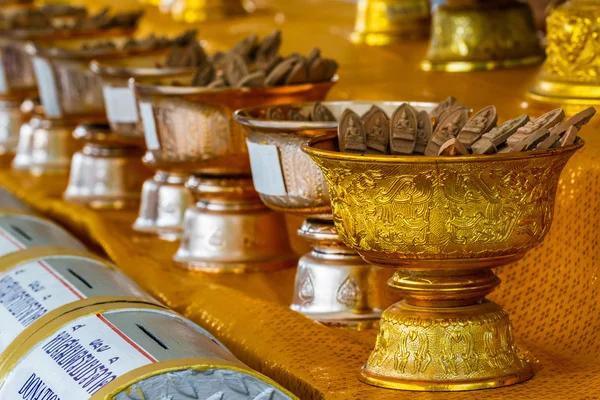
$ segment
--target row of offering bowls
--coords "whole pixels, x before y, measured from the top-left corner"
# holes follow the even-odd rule
[[[323,100],[335,81],[275,87],[212,90],[185,85],[193,79],[191,70],[153,68],[159,54],[48,51],[41,44],[25,46],[34,61],[44,111],[31,130],[33,154],[45,152],[48,167],[68,158],[69,135],[60,134],[84,119],[102,120],[105,107],[110,128],[95,123],[80,125],[73,133],[86,144],[74,157],[66,200],[83,202],[93,207],[127,207],[141,184],[142,133],[147,147],[143,162],[157,171],[144,185],[140,210],[134,229],[171,239],[181,235],[181,245],[174,258],[184,267],[210,272],[262,271],[295,265],[281,214],[268,209],[298,214],[306,218],[298,234],[312,243],[314,250],[300,259],[292,308],[329,325],[373,326],[384,308],[375,349],[360,375],[363,381],[385,387],[414,390],[466,390],[509,385],[532,377],[531,365],[515,343],[507,313],[500,306],[484,298],[501,282],[490,269],[516,261],[541,241],[550,228],[559,175],[571,155],[584,144],[581,140],[571,147],[523,153],[460,157],[395,156],[344,154],[336,151],[336,122],[266,120],[267,106],[310,109],[314,104],[288,104]],[[357,102],[324,103],[338,119],[346,107],[362,115],[372,104]],[[399,102],[377,104],[389,113]],[[434,104],[412,103],[418,110],[430,110]],[[387,279],[395,294],[387,293],[382,286]],[[401,295],[404,300],[391,305]]]

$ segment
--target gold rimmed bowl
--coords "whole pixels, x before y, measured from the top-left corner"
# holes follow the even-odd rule
[[[355,250],[369,263],[398,270],[388,284],[403,295],[404,299],[384,311],[375,348],[360,374],[361,380],[374,385],[396,389],[438,391],[470,390],[510,385],[530,378],[533,373],[531,363],[515,343],[508,314],[498,305],[484,298],[501,283],[491,269],[517,261],[531,249],[540,244],[550,228],[560,174],[570,157],[584,145],[581,139],[569,147],[531,152],[449,157],[361,155],[337,152],[337,138],[331,136],[313,140],[302,148],[322,170],[329,187],[335,225],[340,237],[347,246]]]

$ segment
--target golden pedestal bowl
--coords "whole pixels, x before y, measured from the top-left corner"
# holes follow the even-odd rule
[[[286,267],[294,263],[296,258],[290,249],[283,217],[264,206],[253,187],[247,149],[242,128],[233,120],[233,112],[237,109],[253,106],[317,100],[322,100],[334,83],[335,79],[330,82],[292,85],[278,87],[210,89],[190,86],[171,86],[134,84],[144,126],[148,151],[146,159],[158,169],[176,172],[190,176],[187,185],[193,193],[195,204],[186,209],[181,244],[173,259],[183,267],[209,272],[229,272],[262,271]]]
[[[360,374],[360,379],[367,383],[388,388],[424,391],[452,391],[481,389],[509,385],[529,379],[533,373],[531,364],[515,343],[508,315],[501,307],[484,298],[501,283],[491,269],[520,260],[528,250],[541,243],[551,225],[556,191],[562,169],[570,158],[584,143],[579,139],[574,146],[550,150],[477,156],[447,157],[355,155],[337,152],[337,138],[316,139],[303,148],[321,169],[329,186],[335,225],[342,240],[371,264],[398,269],[387,285],[401,292],[405,299],[384,311],[375,348]]]
[[[92,61],[90,69],[102,79],[104,98],[108,122],[112,132],[122,138],[139,140],[139,149],[146,149],[143,127],[134,91],[130,84],[131,79],[141,84],[163,79],[192,78],[195,68],[156,67],[160,64],[164,64],[164,55],[141,55],[115,60]],[[184,186],[187,176],[175,171],[157,170],[153,176],[143,182],[139,182],[139,186],[136,191],[139,205],[139,215],[133,226],[135,231],[157,235],[164,240],[175,240],[180,237],[183,226],[183,214],[192,201],[191,192]],[[145,170],[154,163],[147,165],[137,165],[138,169]],[[137,159],[137,164],[142,164],[142,160],[147,160],[149,156]],[[123,176],[128,176],[128,170],[121,170]],[[122,143],[126,148],[128,143]]]
[[[189,23],[194,23],[219,20],[243,16],[253,11],[254,6],[250,0],[208,0],[200,2],[188,0],[163,0],[161,3],[161,10],[169,10],[174,20]]]
[[[600,0],[570,0],[555,8],[547,19],[547,58],[538,77],[537,81],[527,94],[527,98],[532,107],[540,106],[545,109],[563,107],[567,114],[574,114],[588,107],[600,105],[600,61],[597,57],[598,49],[598,30],[597,25],[600,18]]]
[[[299,260],[292,309],[326,325],[353,327],[360,329],[375,326],[379,321],[382,311],[398,299],[384,285],[394,271],[365,263],[354,250],[347,247],[340,239],[334,226],[328,189],[323,175],[308,155],[301,152],[301,146],[310,140],[335,132],[339,122],[297,121],[283,121],[271,120],[266,117],[269,107],[258,107],[236,111],[235,118],[246,130],[254,185],[262,201],[273,210],[301,216],[306,218],[298,233],[299,237],[308,241],[314,249]],[[348,102],[322,102],[339,121],[344,110],[348,108],[363,115],[374,103],[390,115],[402,102]],[[314,102],[276,107],[283,116],[293,110],[307,116],[314,107]],[[416,108],[431,110],[435,104],[421,103],[412,103]]]
[[[426,59],[421,63],[421,68],[426,71],[464,72],[475,70],[490,70],[500,68],[518,67],[540,63],[543,59],[543,52],[540,46],[531,9],[526,2],[518,0],[445,0],[433,14],[430,43]]]
[[[430,6],[428,0],[359,0],[357,4],[357,13],[354,31],[351,36],[352,42],[376,46],[387,45],[398,41],[423,39],[429,36],[430,14]]]

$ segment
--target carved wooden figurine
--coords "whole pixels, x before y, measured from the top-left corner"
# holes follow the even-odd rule
[[[362,153],[366,153],[366,133],[358,115],[351,110],[347,109],[343,113],[338,129],[338,136],[340,151],[345,152]]]
[[[442,120],[437,125],[432,137],[425,150],[425,155],[434,156],[438,155],[441,146],[449,140],[457,136],[461,129],[466,125],[468,118],[468,110],[463,108],[459,108],[449,114]]]
[[[418,126],[417,127],[417,138],[415,147],[413,152],[420,154],[424,154],[426,148],[428,143],[431,138],[433,131],[430,115],[425,111],[420,111],[417,115]]]
[[[525,125],[517,130],[515,134],[510,137],[507,141],[508,147],[513,147],[533,133],[538,131],[543,128],[551,128],[558,124],[563,120],[565,115],[563,109],[559,108],[549,112],[532,121],[529,122]]]
[[[488,106],[480,111],[471,118],[457,136],[457,139],[468,149],[470,149],[473,143],[480,139],[481,136],[489,131],[496,126],[497,120],[497,112],[495,106]]]
[[[389,136],[389,119],[383,110],[374,106],[362,119],[363,124],[366,132],[367,144],[367,153],[376,154],[389,154],[388,148]]]
[[[526,115],[522,115],[506,122],[494,128],[489,132],[484,134],[480,139],[473,144],[471,148],[474,154],[489,154],[496,153],[501,145],[505,143],[518,129],[526,125],[529,121],[529,117]],[[508,152],[508,150],[502,152]]]
[[[389,132],[390,154],[412,154],[416,145],[417,135],[417,129],[418,125],[417,120],[417,113],[409,104],[404,103],[393,112]]]

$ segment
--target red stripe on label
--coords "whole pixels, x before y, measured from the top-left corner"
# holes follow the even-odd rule
[[[85,297],[80,294],[80,293],[61,277],[57,274],[47,265],[42,261],[38,259],[38,263],[49,273],[75,295],[78,299],[82,299]]]
[[[25,249],[26,247],[24,246],[13,238],[13,237],[9,235],[2,229],[0,229],[0,235],[4,237],[6,239],[12,244],[19,248],[20,249]]]
[[[108,326],[136,350],[141,354],[152,362],[157,362],[157,360],[140,347],[134,342],[124,334],[116,327],[102,316],[103,315],[97,314],[95,315]]]

